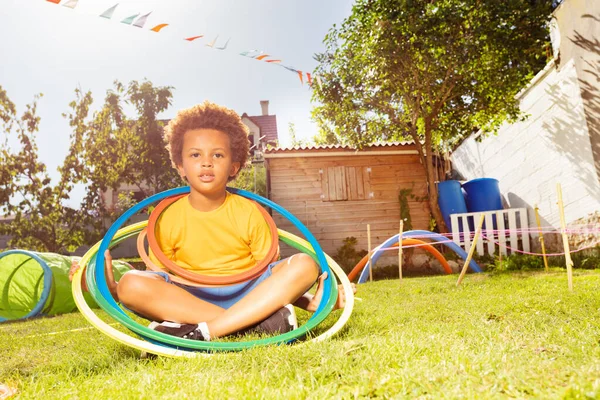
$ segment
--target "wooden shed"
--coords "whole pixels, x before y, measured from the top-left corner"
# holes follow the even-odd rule
[[[358,239],[356,250],[368,249],[366,224],[370,224],[372,248],[379,245],[386,239],[398,233],[402,202],[401,197],[405,199],[404,204],[408,205],[410,218],[413,229],[429,229],[430,212],[427,200],[426,174],[415,145],[409,142],[375,144],[361,150],[339,145],[267,149],[264,154],[267,171],[267,190],[269,198],[289,211],[302,221],[315,236],[327,254],[334,256],[346,237],[354,237]],[[279,228],[298,234],[297,230],[285,219],[275,212],[274,218]],[[287,256],[292,250],[282,245],[282,255]]]

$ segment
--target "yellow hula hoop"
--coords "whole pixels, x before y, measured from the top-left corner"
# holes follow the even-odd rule
[[[195,357],[200,355],[207,356],[207,353],[186,351],[158,345],[133,337],[116,329],[100,319],[88,305],[83,296],[81,285],[81,278],[89,262],[100,246],[101,240],[86,252],[80,261],[80,267],[74,275],[72,282],[72,291],[77,307],[87,320],[96,328],[109,337],[123,344],[140,350],[159,355],[170,357]],[[137,229],[141,229],[146,226],[147,222],[143,221],[119,230],[115,236],[116,237],[122,236],[135,231]]]
[[[354,293],[349,279],[343,270],[328,254],[324,253],[327,261],[331,269],[334,273],[339,281],[342,285],[346,299],[346,303],[341,315],[334,325],[330,327],[327,331],[309,341],[302,343],[316,342],[320,342],[328,339],[340,330],[348,321],[352,313],[355,304],[354,297]],[[313,250],[312,246],[305,240],[289,232],[278,229],[280,235],[288,238],[309,249]]]
[[[147,352],[168,357],[185,357],[208,356],[211,354],[195,351],[187,351],[159,345],[136,338],[116,329],[99,318],[85,301],[81,285],[81,279],[89,262],[98,250],[101,240],[87,251],[80,261],[80,267],[74,275],[72,283],[72,292],[78,309],[91,324],[107,336],[125,345]],[[354,306],[354,296],[351,284],[341,267],[329,256],[325,254],[326,259],[332,271],[343,286],[346,298],[346,305],[338,321],[324,333],[303,343],[316,342],[321,342],[329,338],[339,331],[348,321]],[[147,221],[142,221],[120,229],[115,235],[115,239],[142,229],[147,226]],[[307,248],[312,250],[312,246],[306,241],[291,233],[278,229],[279,234]]]

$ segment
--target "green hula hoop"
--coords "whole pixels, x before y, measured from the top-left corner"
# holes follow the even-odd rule
[[[167,351],[163,346],[158,346],[163,351],[159,351],[153,346],[144,346],[143,350],[155,353],[173,356],[187,355],[183,353],[191,349],[197,350],[228,351],[242,350],[253,347],[275,344],[279,344],[295,340],[306,334],[324,320],[331,311],[337,300],[337,285],[331,285],[331,290],[328,302],[322,310],[304,325],[293,331],[285,334],[258,340],[243,342],[202,342],[179,338],[157,332],[137,323],[119,310],[115,310],[99,293],[94,279],[95,273],[95,256],[99,247],[99,243],[89,250],[82,261],[90,261],[87,270],[87,281],[90,292],[100,307],[104,309],[109,315],[134,332],[149,340],[158,342],[175,348]],[[121,229],[111,243],[111,247],[123,240],[125,236],[129,237],[141,231],[147,222],[143,222]],[[79,308],[87,317],[89,313],[77,300],[81,286],[79,281],[78,284],[73,286],[74,297]],[[300,250],[310,250],[297,242],[300,238],[295,237],[294,239],[287,238],[292,246]],[[105,326],[99,326],[98,321],[92,318],[87,319],[104,333],[108,333]],[[111,332],[113,338],[123,341],[121,336]],[[82,267],[78,276],[80,281],[83,270]],[[348,288],[345,292],[352,293],[352,289]],[[127,340],[125,344],[132,345],[131,341]],[[334,271],[334,275],[338,276],[338,271]],[[345,277],[345,273],[341,272],[341,276]],[[132,347],[138,347],[139,343]],[[315,257],[313,251],[311,256]]]

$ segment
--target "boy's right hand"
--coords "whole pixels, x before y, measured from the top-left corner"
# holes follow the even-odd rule
[[[69,280],[72,281],[74,276],[74,275],[80,267],[79,262],[76,260],[72,260],[72,262],[71,266],[69,270]],[[88,289],[86,279],[84,274],[82,278],[81,286],[83,291],[88,291]]]
[[[112,267],[112,257],[108,249],[105,252],[105,275],[107,283],[108,288],[111,294],[116,301],[118,301],[117,287],[117,283],[114,278]],[[69,278],[72,282],[73,277],[75,273],[80,267],[79,262],[73,259],[71,267],[69,271]],[[88,291],[88,289],[85,274],[82,277],[82,291]]]

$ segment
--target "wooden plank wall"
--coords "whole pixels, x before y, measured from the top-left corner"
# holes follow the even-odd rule
[[[346,237],[354,236],[358,239],[357,250],[367,249],[367,223],[371,224],[371,237],[373,248],[388,238],[398,233],[399,226],[400,206],[398,198],[400,189],[412,189],[412,195],[421,198],[419,202],[409,198],[409,206],[413,229],[428,229],[430,212],[427,202],[426,177],[424,168],[420,163],[418,155],[366,155],[364,156],[331,156],[303,158],[273,158],[267,160],[267,166],[270,177],[270,199],[282,206],[296,216],[315,236],[325,252],[333,256]],[[274,212],[274,219],[279,228],[289,231],[295,234],[300,234],[289,222]],[[294,251],[282,245],[282,256],[288,256]],[[355,177],[361,173],[365,174],[362,185]],[[345,168],[345,182],[340,179],[343,168]],[[332,181],[332,177],[337,181],[337,186]],[[346,195],[341,190],[345,190],[350,194]],[[332,201],[332,199],[349,199]],[[364,195],[359,194],[364,190]]]

